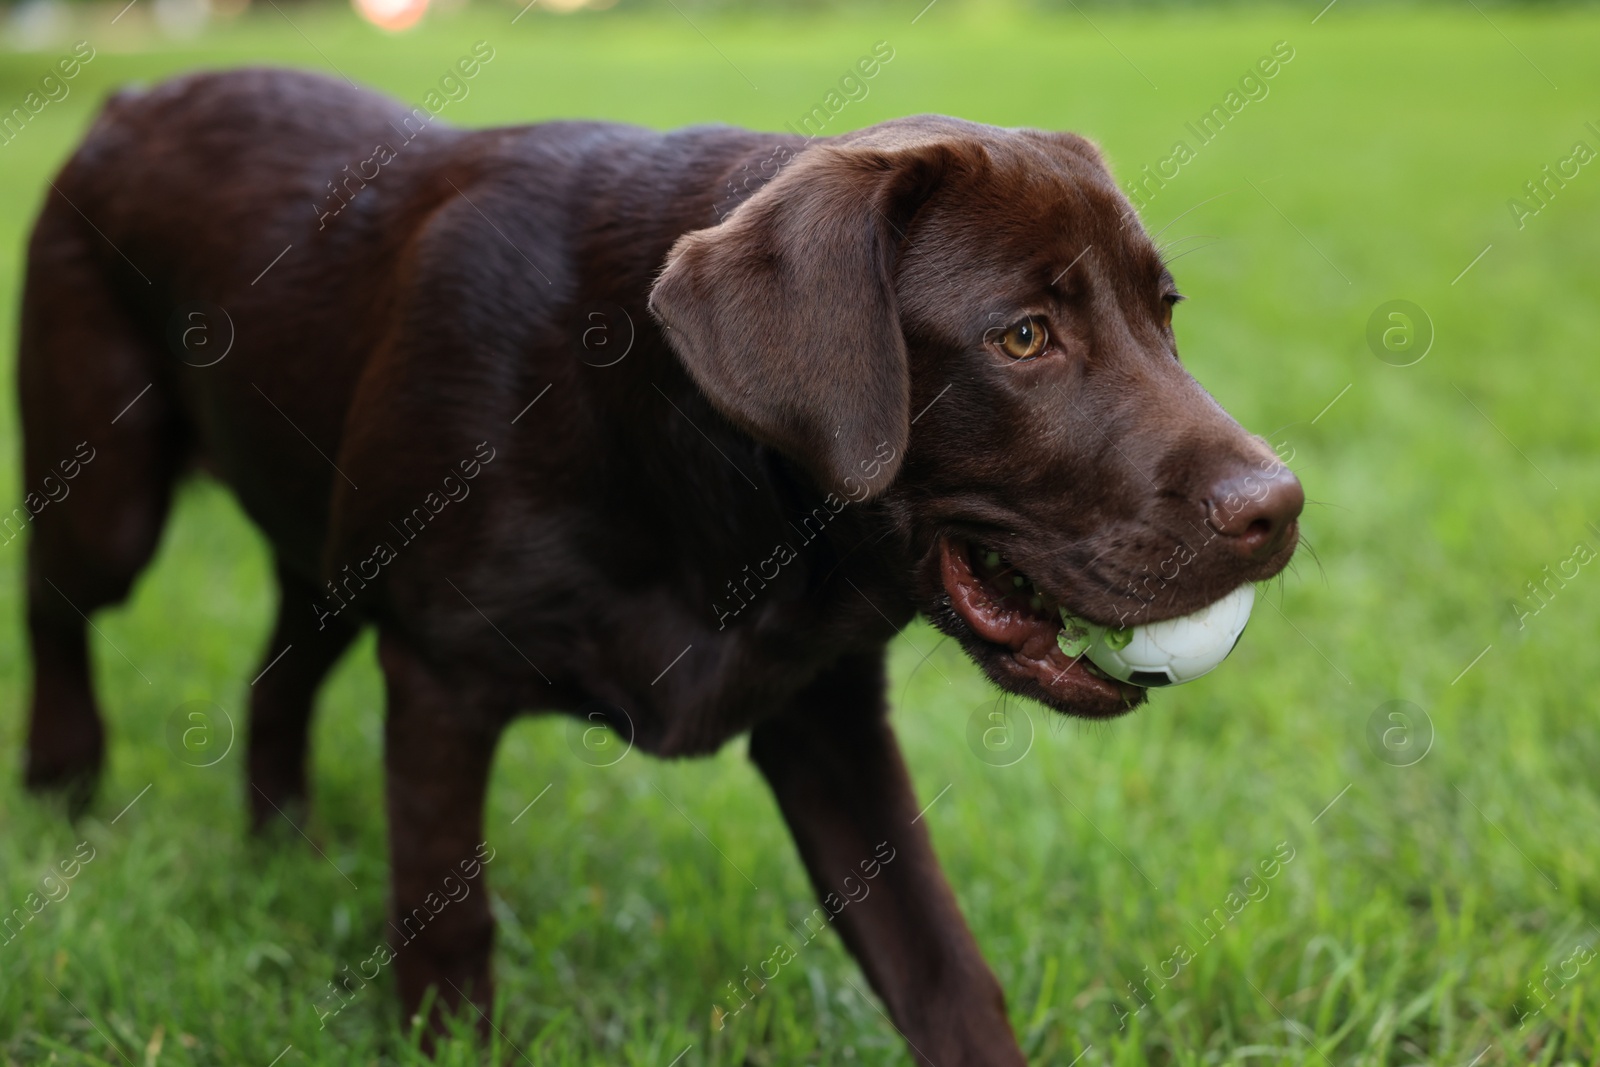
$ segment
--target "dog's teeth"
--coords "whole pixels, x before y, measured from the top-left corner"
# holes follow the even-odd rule
[[[992,550],[985,553],[983,560],[984,565],[992,569],[998,568],[1000,561],[1000,556],[998,552]]]
[[[1029,602],[1030,608],[1037,611],[1042,608],[1042,597],[1036,594],[1030,597]]]
[[[1013,576],[1013,584],[1014,588],[1021,588],[1025,583],[1025,579],[1021,576]]]

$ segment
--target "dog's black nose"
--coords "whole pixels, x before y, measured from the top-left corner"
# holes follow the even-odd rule
[[[1255,470],[1227,475],[1213,486],[1208,503],[1208,523],[1226,539],[1226,544],[1241,556],[1252,559],[1266,558],[1278,552],[1291,535],[1304,504],[1304,493],[1300,482],[1287,467],[1278,466],[1269,472]]]

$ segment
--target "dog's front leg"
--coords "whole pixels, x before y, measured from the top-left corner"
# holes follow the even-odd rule
[[[438,995],[428,1021],[430,1037],[441,1030],[442,1017],[467,1001],[478,1010],[468,1012],[481,1032],[486,1032],[492,997],[490,962],[493,934],[486,880],[496,851],[483,837],[483,807],[494,748],[506,720],[494,691],[473,679],[447,678],[399,638],[387,633],[380,637],[380,658],[385,674],[388,707],[385,731],[386,784],[392,875],[389,936],[405,1020],[413,1017],[430,986]]]
[[[751,735],[750,753],[773,789],[830,921],[858,960],[920,1064],[947,1067],[1024,1064],[1006,1014],[1002,990],[979,951],[934,856],[899,749],[884,713],[882,653],[844,662],[811,686],[785,715],[762,723]]]

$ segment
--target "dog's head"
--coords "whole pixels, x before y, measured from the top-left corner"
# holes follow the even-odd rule
[[[680,238],[652,292],[651,304],[693,378],[730,421],[804,465],[822,487],[852,502],[878,498],[898,516],[918,556],[918,605],[1002,686],[1072,714],[1109,717],[1137,704],[1143,693],[1058,650],[1059,609],[1106,626],[1132,626],[1195,612],[1246,582],[1266,579],[1284,568],[1297,545],[1301,487],[1265,442],[1243,430],[1179,364],[1171,321],[1179,296],[1171,275],[1093,146],[1075,135],[984,127],[947,118],[903,119],[807,148],[722,224]]]

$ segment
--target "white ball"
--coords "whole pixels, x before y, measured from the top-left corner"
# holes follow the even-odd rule
[[[1142,686],[1161,686],[1191,681],[1211,671],[1230,654],[1249,619],[1255,597],[1255,587],[1248,582],[1207,607],[1189,615],[1128,629],[1104,628],[1065,617],[1064,638],[1075,626],[1087,628],[1087,656],[1098,668],[1114,678]]]

